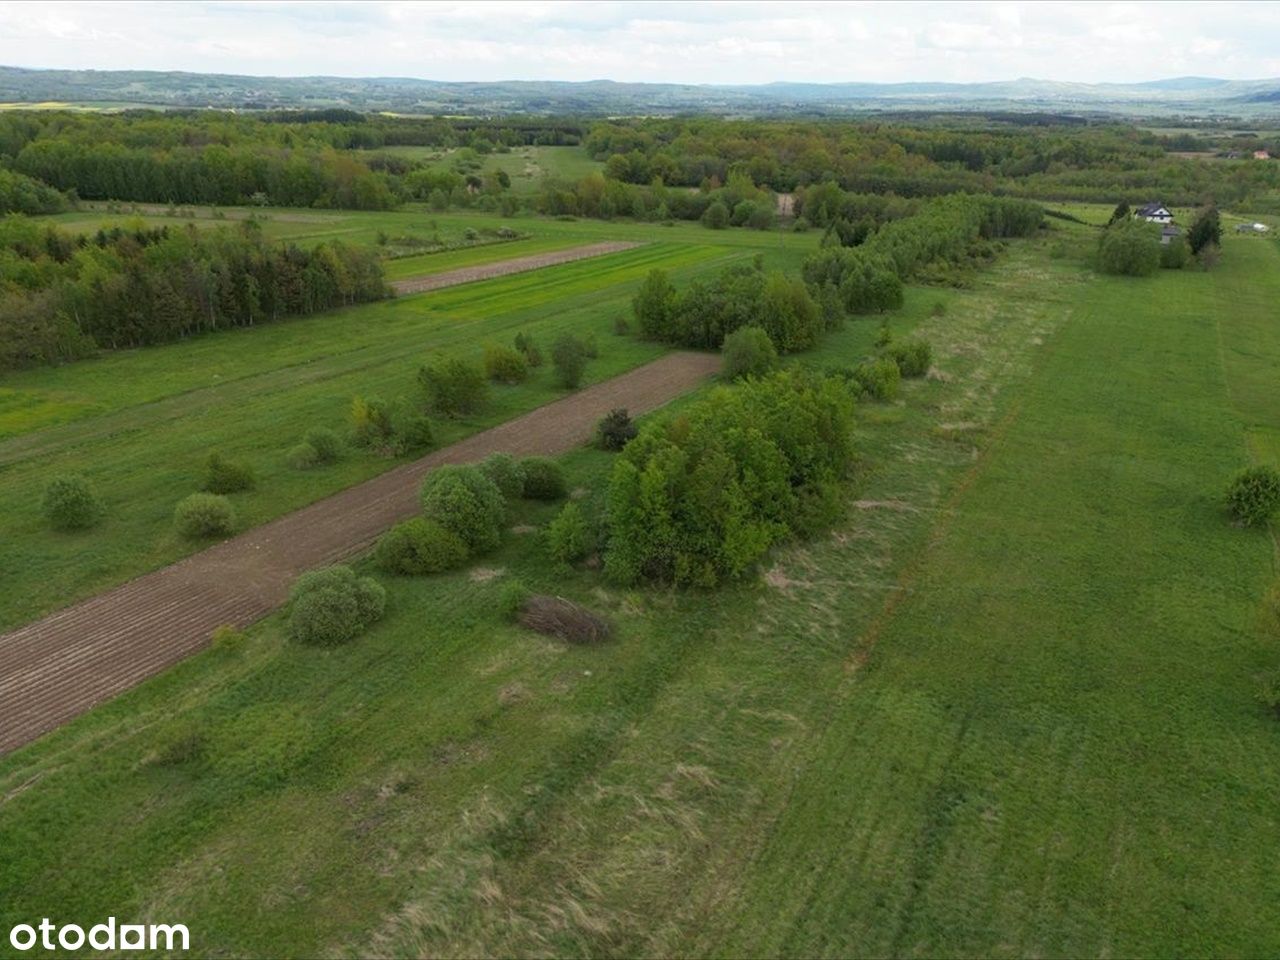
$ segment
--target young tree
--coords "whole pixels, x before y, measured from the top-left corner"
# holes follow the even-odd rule
[[[1220,245],[1222,232],[1219,214],[1215,207],[1210,206],[1200,211],[1188,234],[1188,241],[1192,255],[1199,255],[1203,249],[1211,245]]]
[[[1116,205],[1108,222],[1108,226],[1129,219],[1131,213],[1129,204],[1122,200]]]

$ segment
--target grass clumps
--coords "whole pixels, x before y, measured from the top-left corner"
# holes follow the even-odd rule
[[[349,567],[340,565],[305,573],[296,581],[290,595],[289,631],[294,640],[310,646],[334,646],[350,640],[381,618],[385,609],[386,592],[382,586],[370,577],[358,577]]]
[[[1254,527],[1263,526],[1273,517],[1280,504],[1280,472],[1269,466],[1256,466],[1245,469],[1236,475],[1227,491],[1227,506],[1233,518],[1241,525]]]
[[[97,524],[105,514],[105,507],[88,480],[76,473],[54,477],[45,488],[41,506],[45,518],[54,529],[65,531],[85,529]]]
[[[726,379],[734,380],[749,376],[763,376],[778,366],[778,352],[768,333],[762,327],[748,326],[734,331],[725,337],[722,347],[723,359],[723,373]]]
[[[225,496],[202,492],[191,494],[178,503],[174,515],[175,528],[182,536],[190,538],[203,538],[229,535],[234,528],[236,517],[233,506]]]
[[[563,499],[567,494],[567,482],[562,468],[555,460],[543,457],[529,457],[520,462],[524,475],[522,494],[524,498],[543,501],[552,501]]]
[[[215,452],[210,454],[206,462],[204,478],[200,489],[208,493],[223,495],[252,489],[256,482],[253,471],[248,465],[227,460]]]
[[[470,555],[486,552],[499,544],[506,513],[506,502],[499,487],[476,466],[445,465],[431,472],[424,481],[420,495],[424,516],[455,534],[465,545]]]
[[[374,559],[379,568],[389,573],[409,576],[438,573],[457,568],[466,561],[468,554],[467,545],[452,531],[433,520],[422,517],[416,517],[396,525],[380,539],[374,552]]]

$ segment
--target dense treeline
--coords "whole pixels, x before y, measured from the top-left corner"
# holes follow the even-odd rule
[[[38,214],[58,212],[67,207],[66,197],[46,184],[18,173],[0,168],[0,213],[13,212],[27,214]]]
[[[156,344],[207,331],[248,325],[386,296],[381,267],[374,254],[334,241],[306,251],[294,245],[274,246],[263,241],[257,224],[201,232],[192,227],[99,231],[96,236],[75,235],[13,215],[0,222],[0,369],[75,359],[98,349]]]

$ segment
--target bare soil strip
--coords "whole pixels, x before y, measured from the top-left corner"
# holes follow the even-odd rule
[[[716,354],[674,353],[423,457],[163,568],[0,637],[0,753],[13,750],[206,646],[212,630],[222,623],[244,628],[281,605],[298,573],[350,557],[370,545],[386,528],[418,511],[418,487],[425,473],[442,464],[471,462],[495,451],[522,456],[560,454],[588,440],[598,419],[616,406],[645,413],[694,387],[720,367]]]
[[[480,281],[631,249],[640,245],[634,242],[615,241],[598,243],[521,257],[394,281],[390,285],[397,295],[420,293],[476,281]]]

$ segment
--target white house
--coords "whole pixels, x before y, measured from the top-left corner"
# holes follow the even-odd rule
[[[1173,213],[1165,206],[1158,203],[1148,203],[1136,209],[1133,216],[1152,222],[1162,224],[1170,224],[1173,220]]]

